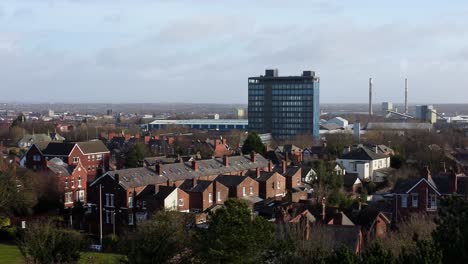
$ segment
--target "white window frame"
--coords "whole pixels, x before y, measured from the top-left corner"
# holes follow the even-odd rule
[[[85,195],[84,190],[80,190],[76,192],[76,197],[77,199],[75,200],[82,202],[85,200]]]
[[[41,155],[34,155],[33,157],[33,161],[41,161]]]
[[[437,195],[433,194],[428,194],[427,209],[430,210],[437,210]]]
[[[142,201],[142,209],[146,209],[146,201]]]
[[[419,204],[419,195],[417,194],[411,194],[411,204],[413,208],[417,208]]]
[[[79,162],[80,160],[80,158],[78,157],[73,157],[73,163],[75,164]]]
[[[407,208],[408,206],[407,202],[408,200],[408,195],[404,194],[403,195],[402,194],[400,198],[401,202],[401,208]]]
[[[105,195],[105,205],[108,206],[110,205],[110,198],[109,200],[110,196],[107,192]]]
[[[96,154],[96,159],[98,160],[102,160],[103,157],[102,154],[98,154],[97,156]]]
[[[251,195],[255,194],[253,192],[253,186],[249,186],[249,194]]]
[[[110,206],[113,207],[114,207],[114,194],[110,194]]]
[[[64,185],[65,183],[65,189],[68,189],[68,180],[65,180]]]
[[[81,177],[78,177],[78,188],[81,188],[82,186],[82,182]]]
[[[129,197],[128,198],[128,204],[127,202],[128,208],[133,208],[133,197],[131,196]]]
[[[106,218],[106,224],[109,224],[110,222],[110,214],[109,216],[110,211],[106,210],[105,212]]]
[[[245,198],[246,194],[246,188],[244,185],[242,188],[242,196],[244,196]]]
[[[213,204],[213,199],[212,194],[210,191],[208,194],[208,200],[209,204]]]
[[[277,183],[277,189],[279,190],[281,188],[281,184],[279,180]]]
[[[221,191],[218,191],[217,194],[217,201],[220,202],[222,201],[221,196]]]
[[[128,225],[134,225],[134,220],[133,213],[129,213],[128,216]]]
[[[73,192],[66,192],[65,195],[65,202],[66,204],[73,203]]]

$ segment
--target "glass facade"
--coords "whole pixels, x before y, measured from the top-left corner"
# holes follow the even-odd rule
[[[261,133],[271,133],[274,138],[279,139],[284,139],[291,138],[297,135],[313,135],[318,138],[319,132],[319,78],[312,74],[308,75],[305,73],[301,76],[284,77],[272,76],[251,77],[248,81],[248,104],[249,130]]]

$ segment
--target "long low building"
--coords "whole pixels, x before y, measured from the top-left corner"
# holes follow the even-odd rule
[[[200,129],[223,130],[232,130],[230,129],[247,130],[248,128],[248,119],[190,119],[188,120],[155,120],[150,123],[141,125],[141,128],[146,131],[149,131],[155,129],[160,129],[165,127],[169,125],[176,125],[185,126],[194,129]]]

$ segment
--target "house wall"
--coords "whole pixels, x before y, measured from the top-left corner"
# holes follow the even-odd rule
[[[81,202],[86,205],[87,201],[87,175],[86,170],[81,166],[77,166],[70,176],[62,175],[58,175],[59,190],[61,193],[61,200],[64,204],[64,208],[69,208],[73,207],[74,202],[78,200],[77,195],[79,191],[84,191],[84,200]],[[67,203],[66,202],[65,194],[72,192],[72,201]],[[81,187],[79,184],[79,179],[81,179]]]
[[[164,201],[164,209],[167,211],[176,211],[178,208],[178,194],[177,190],[175,190],[169,195],[168,195]]]
[[[234,195],[234,198],[242,198],[243,196],[243,189],[245,186],[246,194],[245,196],[259,196],[259,185],[257,181],[249,177],[246,177],[244,181],[243,181],[236,187],[236,191]],[[250,194],[250,187],[252,187],[252,194]]]
[[[286,192],[286,178],[278,173],[274,173],[268,180],[263,182],[259,182],[259,196],[264,199],[273,198],[279,196],[284,196]]]
[[[189,204],[190,203],[189,194],[186,192],[178,188],[177,189],[177,193],[178,199],[177,204],[179,213],[180,212],[189,212],[190,209]],[[181,198],[183,201],[183,205],[180,204],[179,201]]]
[[[291,189],[296,187],[301,186],[301,182],[302,168],[301,168],[297,170],[297,171],[294,175],[290,176],[285,176],[286,184],[286,190]]]
[[[27,168],[36,170],[37,168],[38,170],[46,168],[46,161],[44,156],[42,156],[42,155],[38,148],[34,145],[27,151],[26,155],[25,164],[26,169]],[[39,155],[40,157],[40,161],[34,161],[34,157],[35,155]]]
[[[394,204],[397,209],[397,218],[401,219],[407,217],[413,213],[435,213],[436,209],[427,209],[428,203],[428,197],[431,195],[436,195],[437,202],[441,198],[424,180],[406,195],[407,204],[406,208],[402,206],[402,200],[405,194],[396,194],[394,200]],[[412,197],[417,195],[418,199],[416,206],[413,206]]]
[[[224,204],[224,203],[228,198],[229,200],[229,188],[225,186],[218,182],[215,182],[214,184],[214,188],[213,192],[214,196],[214,202],[217,204]]]

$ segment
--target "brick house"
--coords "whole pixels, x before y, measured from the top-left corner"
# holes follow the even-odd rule
[[[109,169],[109,163],[110,153],[106,146],[99,140],[95,140],[91,141],[74,143],[70,142],[52,142],[43,145],[37,144],[32,145],[25,154],[25,167],[36,170],[42,170],[47,168],[47,161],[57,157],[70,166],[75,166],[79,163],[86,168],[88,176],[88,182],[92,182],[96,177]]]
[[[229,192],[229,198],[235,198],[239,199],[249,197],[259,197],[259,183],[251,177],[247,176],[220,175],[216,178],[215,182],[216,181],[228,188]]]
[[[165,210],[183,212],[189,212],[189,194],[183,190],[179,188],[172,186],[159,186],[157,193],[149,197],[143,199],[148,205],[156,204],[156,207],[150,206],[148,212],[152,214],[157,211],[161,210]]]
[[[284,161],[282,164],[280,175],[281,174],[285,177],[286,183],[286,190],[289,190],[303,186],[302,185],[302,167],[298,166],[292,166],[286,167],[286,163]]]
[[[144,167],[142,168],[136,168],[113,171],[108,172],[94,180],[88,187],[88,202],[91,207],[96,208],[92,218],[93,226],[92,231],[97,232],[99,225],[99,206],[102,200],[103,214],[103,227],[104,233],[111,234],[114,223],[118,233],[123,229],[134,226],[138,222],[145,220],[152,211],[145,198],[155,194],[155,186],[166,182],[167,179],[157,174],[152,170]],[[101,197],[99,189],[101,187]]]
[[[57,177],[58,190],[61,194],[61,200],[64,204],[64,208],[72,208],[75,201],[79,201],[86,205],[87,201],[87,173],[86,169],[80,162],[76,165],[69,165],[65,163],[59,158],[54,158],[47,162],[47,168],[51,174]]]
[[[282,175],[277,172],[267,172],[262,171],[258,177],[254,179],[259,183],[259,197],[265,199],[279,197],[284,197],[286,194],[286,178]]]
[[[397,182],[393,190],[393,195],[394,199],[393,203],[395,220],[399,220],[408,216],[412,213],[436,213],[440,198],[453,194],[461,195],[466,197],[468,193],[468,177],[463,174],[458,174],[452,171],[448,173],[443,173],[434,178],[428,169],[427,169],[424,176],[418,179],[413,178],[401,180]]]

